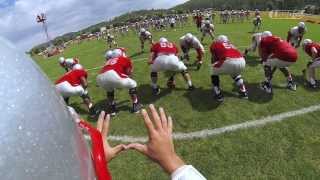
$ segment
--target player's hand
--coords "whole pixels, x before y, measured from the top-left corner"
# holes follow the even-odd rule
[[[148,131],[149,138],[147,144],[132,143],[127,146],[127,148],[134,149],[139,152],[145,155],[154,161],[158,163],[164,170],[170,174],[180,167],[184,165],[184,162],[180,158],[175,152],[174,147],[172,136],[172,120],[170,116],[167,118],[163,108],[159,108],[159,114],[153,104],[149,106],[151,112],[152,118],[151,120],[149,116],[145,109],[142,110],[142,115],[144,119],[144,123]]]
[[[107,140],[107,136],[109,131],[110,121],[110,115],[105,113],[106,112],[102,111],[99,116],[97,124],[97,128],[99,132],[100,131],[102,136],[103,142],[104,151],[107,162],[109,162],[114,158],[121,152],[127,148],[124,147],[126,146],[122,144],[116,145],[118,146],[112,147],[110,146]]]
[[[150,65],[154,63],[152,62],[154,61],[150,60],[147,62],[149,66]]]

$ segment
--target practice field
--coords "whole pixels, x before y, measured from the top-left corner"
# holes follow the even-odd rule
[[[157,106],[162,106],[174,118],[174,132],[187,133],[209,129],[214,129],[255,120],[320,104],[320,90],[311,90],[305,87],[302,72],[310,58],[299,48],[299,61],[290,68],[298,85],[297,91],[293,92],[286,89],[286,79],[278,70],[273,79],[274,91],[274,96],[268,95],[259,89],[259,83],[264,80],[262,67],[256,54],[251,54],[247,59],[247,67],[243,75],[248,89],[249,99],[245,100],[237,98],[237,91],[231,78],[226,76],[221,78],[221,83],[225,97],[225,102],[221,104],[217,103],[212,95],[210,75],[210,56],[208,48],[212,41],[207,37],[204,44],[206,49],[205,62],[199,72],[189,68],[196,89],[190,92],[186,90],[186,85],[179,73],[176,77],[177,87],[173,90],[167,89],[166,84],[167,77],[161,73],[158,80],[161,87],[161,93],[158,97],[152,95],[150,85],[150,71],[147,63],[148,52],[140,54],[140,45],[136,34],[130,31],[130,35],[118,38],[119,46],[127,48],[127,54],[132,57],[134,64],[134,78],[138,84],[138,91],[141,103],[145,105],[153,103]],[[224,133],[208,137],[182,140],[175,141],[177,151],[187,163],[192,164],[197,168],[209,179],[320,179],[320,111],[316,110],[298,115],[294,113],[285,121],[266,125],[266,126]],[[95,79],[100,68],[95,68],[103,65],[106,46],[103,40],[97,41],[85,41],[78,45],[74,45],[66,50],[62,56],[69,57],[78,56],[82,65],[89,70],[89,92],[94,102],[100,107],[104,107],[106,95],[104,91],[96,86]],[[168,179],[167,175],[163,173],[159,167],[136,152],[127,152],[111,162],[110,167],[115,179]],[[130,113],[131,103],[127,90],[120,90],[115,92],[120,111],[118,115],[112,119],[110,135],[117,136],[145,137],[146,132],[140,115]],[[216,35],[225,34],[242,52],[251,42],[252,22],[222,25],[216,23]],[[294,20],[273,20],[263,17],[263,30],[270,30],[276,35],[286,38],[288,29],[299,22]],[[53,57],[45,60],[39,57],[34,57],[35,60],[53,82],[65,72],[58,64],[58,57]],[[195,34],[200,38],[201,33],[197,31],[194,25],[190,23],[187,27],[158,32],[152,32],[156,41],[163,36],[172,41],[178,42],[179,37],[188,32]],[[307,23],[308,31],[305,37],[320,42],[320,25]],[[83,117],[93,123],[96,123],[87,116],[80,98],[71,98],[71,104]],[[194,52],[191,59],[195,59]],[[119,143],[115,141],[111,143]]]

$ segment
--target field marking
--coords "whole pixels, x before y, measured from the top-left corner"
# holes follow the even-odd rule
[[[188,133],[180,133],[178,132],[173,134],[173,138],[176,140],[187,140],[200,139],[204,139],[208,137],[214,136],[226,133],[244,129],[260,127],[270,123],[279,122],[286,120],[287,120],[292,117],[298,116],[313,112],[320,110],[320,103],[319,105],[309,106],[310,107],[300,109],[293,111],[286,112],[271,116],[261,118],[261,119],[250,121],[242,122],[244,123],[235,124],[219,128],[211,129],[206,129],[198,131],[196,131]],[[109,135],[108,140],[121,142],[125,143],[140,142],[147,142],[147,137],[137,137],[129,136],[123,135],[125,136],[121,136]],[[89,140],[90,138],[91,137],[85,136],[85,138]]]

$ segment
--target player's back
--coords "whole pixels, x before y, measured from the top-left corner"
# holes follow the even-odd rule
[[[213,42],[213,43],[210,48],[211,51],[217,59],[218,60],[225,60],[227,58],[239,58],[243,57],[243,56],[239,50],[233,45],[231,43],[225,42],[226,43],[220,42]]]
[[[59,84],[59,83],[67,81],[68,82],[73,86],[76,86],[81,84],[81,78],[83,77],[87,78],[87,72],[83,69],[74,69],[76,70],[72,70],[66,73],[60,78],[55,82],[55,84]]]
[[[126,57],[120,56],[120,57],[109,59],[111,60],[108,60],[100,72],[100,74],[101,74],[110,70],[114,70],[115,71],[122,77],[127,77],[128,73],[128,69],[131,69],[132,67],[131,61],[130,59]]]
[[[175,44],[170,42],[161,42],[163,43],[157,42],[159,43],[154,44],[151,49],[151,51],[157,54],[157,55],[164,54],[168,55],[171,54],[177,54],[178,52],[178,50]]]

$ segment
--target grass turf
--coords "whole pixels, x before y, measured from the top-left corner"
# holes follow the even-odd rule
[[[176,90],[171,91],[166,88],[166,76],[162,73],[159,77],[159,84],[162,88],[161,94],[156,97],[151,94],[149,75],[150,71],[145,59],[149,53],[139,54],[140,49],[138,37],[131,31],[130,35],[118,38],[118,44],[122,47],[126,47],[134,63],[134,78],[138,84],[138,90],[141,102],[146,105],[152,103],[164,107],[174,120],[174,132],[189,132],[204,129],[211,129],[255,119],[283,112],[290,111],[317,104],[320,100],[319,91],[312,91],[305,87],[301,71],[309,59],[300,47],[298,62],[290,68],[298,85],[297,92],[292,92],[284,88],[286,80],[281,73],[277,72],[274,77],[274,95],[270,96],[261,91],[258,86],[263,79],[263,71],[256,54],[250,54],[247,60],[247,68],[243,74],[249,93],[249,100],[242,100],[238,98],[231,77],[222,76],[221,83],[226,98],[224,104],[219,104],[212,98],[209,68],[210,56],[208,50],[211,41],[208,36],[204,43],[206,50],[205,63],[200,71],[190,71],[196,90],[188,92],[181,76],[176,76],[177,86]],[[244,130],[206,139],[176,142],[176,148],[179,154],[189,163],[193,164],[210,179],[218,178],[223,179],[293,179],[318,179],[320,175],[320,160],[317,154],[320,146],[319,135],[319,119],[320,111],[294,118],[289,122],[279,123],[261,128]],[[121,156],[110,163],[115,179],[162,179],[168,178],[155,164],[151,163],[143,157],[133,152]],[[120,113],[112,120],[111,135],[128,135],[137,136],[146,135],[140,115],[128,113],[131,106],[127,90],[118,90],[116,94],[117,101],[120,105]],[[91,68],[103,65],[106,46],[102,41],[87,41],[70,47],[62,55],[66,57],[78,56],[82,65],[86,68]],[[225,34],[241,51],[250,44],[251,36],[248,32],[252,30],[252,24],[248,22],[223,25],[216,23],[216,35]],[[298,21],[292,20],[271,20],[264,16],[263,30],[271,30],[274,34],[285,38],[289,27],[296,25]],[[53,57],[46,59],[39,57],[33,57],[47,75],[53,81],[63,74],[64,70],[60,68],[57,61],[58,57]],[[178,42],[179,37],[188,32],[192,32],[200,38],[201,33],[197,31],[194,25],[190,23],[189,27],[179,28],[175,31],[170,30],[163,32],[153,32],[155,41],[163,36],[172,41]],[[95,86],[95,79],[99,69],[89,71],[89,92],[94,102],[103,108],[106,96],[103,90]],[[318,24],[307,24],[308,32],[305,37],[320,41],[320,29]],[[86,114],[80,98],[71,98],[71,106],[75,107],[82,116],[94,123]],[[196,59],[193,53],[192,59]]]

